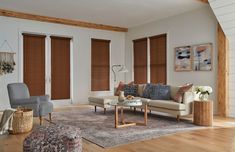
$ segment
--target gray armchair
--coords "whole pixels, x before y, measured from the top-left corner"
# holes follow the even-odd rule
[[[48,95],[40,96],[30,96],[28,88],[26,84],[22,83],[13,83],[7,85],[8,93],[11,107],[14,108],[20,107],[24,107],[28,108],[33,109],[33,113],[34,117],[39,117],[40,121],[40,126],[42,123],[42,117],[49,114],[49,119],[51,122],[51,114],[53,111],[53,104],[50,100],[49,96]]]

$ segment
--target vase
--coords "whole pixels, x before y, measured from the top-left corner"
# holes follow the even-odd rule
[[[208,94],[200,94],[199,97],[200,100],[203,101],[207,101],[209,96]]]
[[[120,91],[118,99],[119,102],[123,102],[125,100],[124,91]]]

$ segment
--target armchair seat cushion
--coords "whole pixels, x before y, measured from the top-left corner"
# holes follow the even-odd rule
[[[49,102],[40,102],[39,108],[40,106],[39,110],[39,114],[40,116],[44,116],[48,114],[48,113],[52,113],[53,111],[53,104],[50,100]]]
[[[177,103],[172,100],[151,100],[148,105],[151,107],[162,108],[173,110],[179,110],[177,111],[185,110],[186,108],[185,104]]]

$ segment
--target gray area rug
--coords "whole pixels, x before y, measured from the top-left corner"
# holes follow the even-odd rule
[[[193,125],[191,121],[183,120],[179,122],[176,121],[176,118],[169,117],[152,114],[148,115],[148,126],[134,126],[116,129],[114,127],[114,110],[110,109],[104,116],[103,111],[100,111],[95,113],[93,109],[86,110],[73,110],[62,112],[57,112],[53,113],[53,122],[65,124],[75,126],[81,129],[82,133],[82,137],[91,142],[105,148],[117,146],[134,142],[149,139],[156,138],[162,136],[184,131],[192,130],[202,128],[198,126]],[[128,109],[124,111],[125,120],[134,121],[143,121],[143,112],[133,112]]]

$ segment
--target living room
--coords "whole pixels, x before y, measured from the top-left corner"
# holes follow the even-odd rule
[[[124,2],[103,0],[99,2],[92,0],[66,1],[45,1],[35,2],[27,0],[19,1],[0,0],[0,91],[0,115],[2,115],[2,122],[0,126],[0,151],[127,151],[214,151],[234,151],[233,139],[235,122],[234,118],[233,93],[234,48],[232,43],[234,39],[234,16],[233,9],[235,5],[233,1],[219,0],[187,0],[171,1],[149,0],[144,2],[129,0]],[[7,62],[8,66],[4,66]],[[59,140],[64,139],[68,141]]]

